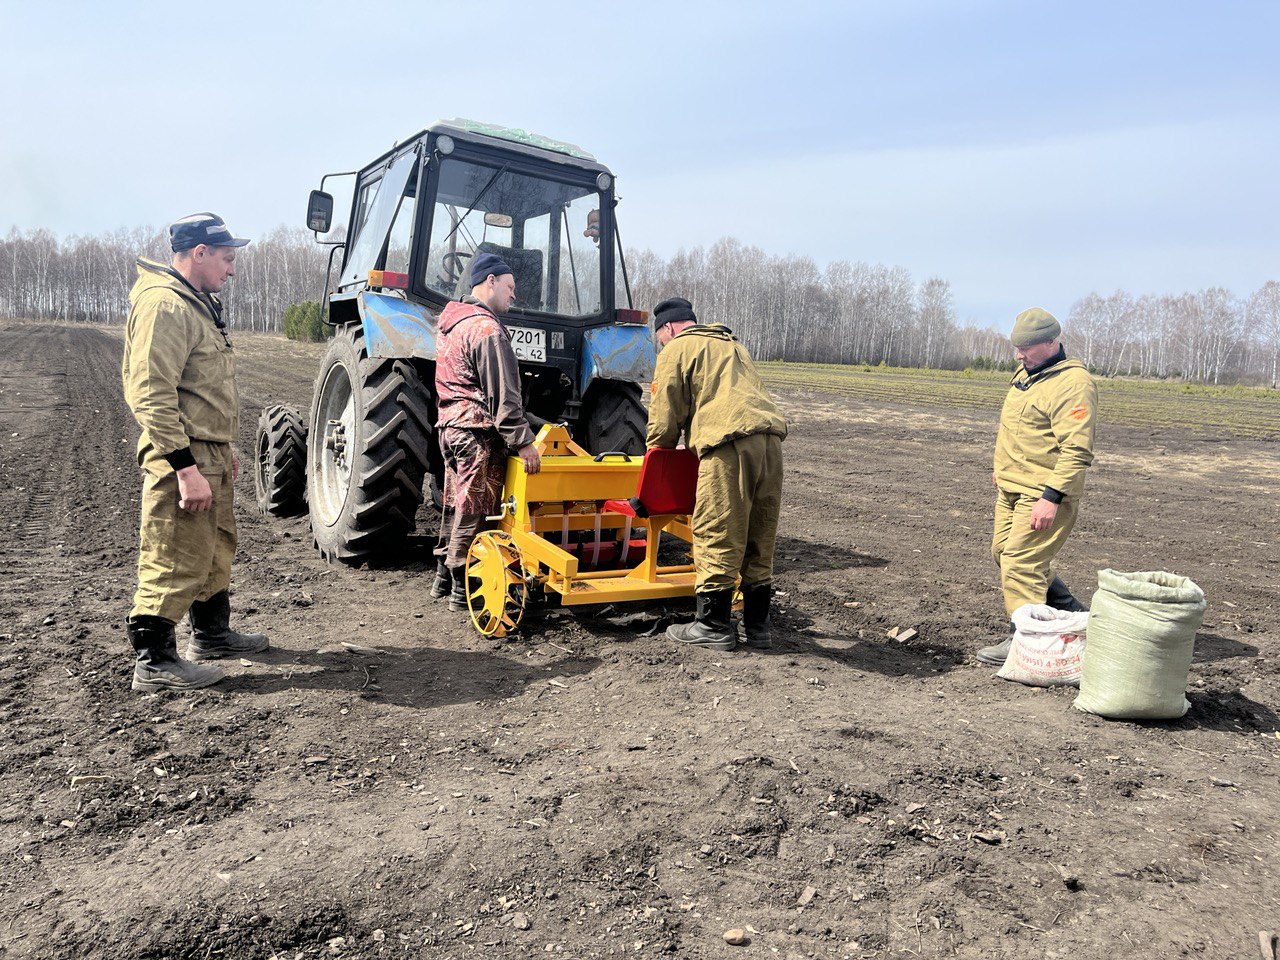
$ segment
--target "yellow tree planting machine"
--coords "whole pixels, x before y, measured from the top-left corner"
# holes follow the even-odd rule
[[[528,475],[519,457],[509,457],[497,526],[476,536],[470,547],[466,569],[468,605],[473,623],[482,634],[500,639],[515,630],[532,598],[558,593],[561,605],[598,604],[694,596],[694,564],[659,565],[659,544],[664,531],[688,543],[692,557],[691,520],[699,460],[690,449],[649,450],[642,459],[623,453],[592,454],[574,442],[564,425],[542,426],[535,442],[541,456],[540,472]]]

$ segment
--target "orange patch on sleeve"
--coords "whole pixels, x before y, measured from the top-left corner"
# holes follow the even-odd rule
[[[656,393],[658,387],[657,386],[656,380],[651,382],[651,393]]]
[[[1068,414],[1071,417],[1077,420],[1082,420],[1086,418],[1089,412],[1087,407],[1083,405],[1078,405],[1070,410]]]

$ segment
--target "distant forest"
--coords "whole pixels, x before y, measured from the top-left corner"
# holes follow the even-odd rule
[[[917,283],[905,268],[837,261],[823,268],[804,256],[772,256],[726,237],[707,249],[682,250],[668,259],[645,249],[627,249],[626,260],[636,307],[646,309],[668,295],[688,296],[703,322],[725,322],[759,359],[960,369],[1011,366],[1012,350],[1000,329],[957,323],[949,281],[934,276]],[[1076,301],[1063,321],[1068,350],[1102,375],[1171,378],[1214,384],[1261,383],[1275,386],[1280,365],[1280,282],[1270,281],[1243,299],[1222,287],[1175,294],[1135,296],[1121,290],[1106,296],[1092,293]],[[0,319],[42,319],[111,324],[124,322],[138,255],[168,262],[167,232],[142,229],[60,240],[47,230],[11,231],[0,243]],[[224,297],[233,328],[279,332],[285,308],[296,302],[320,298],[329,248],[318,246],[308,230],[280,227],[242,250]]]

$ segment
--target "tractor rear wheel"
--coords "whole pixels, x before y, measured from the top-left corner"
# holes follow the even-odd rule
[[[644,454],[647,429],[647,412],[642,401],[642,393],[638,384],[624,382],[609,382],[598,385],[585,417],[584,444],[591,453],[619,452],[637,455]]]
[[[337,331],[320,367],[312,411],[307,474],[311,527],[315,545],[325,559],[354,565],[379,561],[401,547],[415,526],[415,515],[422,502],[424,478],[430,463],[434,437],[431,392],[413,364],[406,360],[370,358],[365,351],[362,327],[355,323]]]
[[[299,411],[284,405],[275,405],[262,410],[258,423],[255,447],[254,477],[256,498],[259,509],[266,515],[278,517],[294,517],[306,512],[307,427]]]

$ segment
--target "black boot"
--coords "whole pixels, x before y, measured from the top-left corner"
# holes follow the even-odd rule
[[[193,632],[193,637],[188,649],[188,656],[195,661],[262,652],[270,648],[267,635],[252,633],[240,633],[230,628],[230,602],[228,592],[224,590],[205,601],[194,601],[190,608],[189,617]]]
[[[128,618],[126,625],[130,641],[137,654],[132,686],[133,691],[148,692],[163,690],[187,690],[203,688],[218,682],[224,678],[223,671],[215,666],[188,662],[178,657],[174,623],[161,617],[142,615]]]
[[[440,599],[450,595],[453,587],[453,577],[443,558],[439,558],[437,564],[436,572],[429,594],[432,599]]]
[[[770,583],[743,589],[743,612],[742,621],[745,637],[745,645],[756,649],[766,649],[772,646],[769,621],[772,589]]]
[[[1055,575],[1047,589],[1046,604],[1058,610],[1070,612],[1084,612],[1088,609],[1074,596],[1063,581]]]
[[[449,597],[449,610],[457,612],[468,612],[467,585],[468,579],[465,565],[454,568],[450,568],[451,585]]]
[[[731,589],[713,592],[696,594],[697,612],[694,622],[669,627],[666,633],[668,637],[685,644],[716,650],[729,651],[736,647],[736,633],[730,619],[732,596]]]

